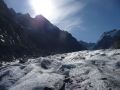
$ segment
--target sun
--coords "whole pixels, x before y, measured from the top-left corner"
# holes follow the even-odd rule
[[[53,16],[54,12],[54,6],[52,0],[30,0],[30,4],[34,12],[34,15],[40,15],[40,14],[47,18],[48,19],[49,19]]]

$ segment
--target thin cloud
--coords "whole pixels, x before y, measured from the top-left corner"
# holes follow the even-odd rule
[[[83,21],[80,16],[79,14],[79,16],[75,16],[78,12],[82,11],[82,10],[86,5],[86,4],[82,2],[77,0],[78,1],[71,0],[67,1],[69,0],[64,1],[66,0],[62,0],[58,2],[55,2],[54,0],[54,2],[56,6],[56,10],[55,11],[56,13],[54,17],[53,17],[51,21],[53,22],[51,23],[53,23],[59,27],[64,30],[69,31],[76,29],[80,29],[83,27],[81,25]]]
[[[80,28],[82,23],[82,19],[78,18],[80,19],[76,18],[69,18],[71,19],[66,19],[62,21],[60,22],[62,23],[58,23],[58,26],[60,26],[62,30],[70,31],[76,29]]]
[[[76,1],[77,2],[74,1],[73,3],[73,0],[68,1],[70,2],[61,0],[61,3],[60,1],[58,2],[54,2],[55,8],[55,13],[53,18],[54,22],[58,22],[64,19],[66,19],[66,18],[71,16],[75,14],[79,11],[82,10],[83,6],[84,8],[84,4],[81,4],[83,3]]]

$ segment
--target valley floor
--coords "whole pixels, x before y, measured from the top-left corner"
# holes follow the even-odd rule
[[[111,50],[105,50],[87,51],[83,51],[70,53],[53,55],[54,56],[42,57],[34,59],[29,59],[26,63],[22,64],[16,61],[11,63],[5,64],[1,67],[0,68],[0,90],[120,90],[120,50],[113,50],[109,49]]]

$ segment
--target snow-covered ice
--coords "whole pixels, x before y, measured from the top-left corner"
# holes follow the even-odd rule
[[[28,61],[24,63],[19,63],[18,61],[10,63],[5,64],[5,62],[0,68],[0,90],[120,90],[120,50],[115,50],[109,49],[107,50],[85,51],[75,52],[71,53],[59,54],[51,56],[37,58],[35,59],[28,59]]]

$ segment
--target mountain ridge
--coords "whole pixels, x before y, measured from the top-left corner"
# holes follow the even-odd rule
[[[110,49],[108,48],[119,49],[120,47],[120,42],[119,44],[120,40],[120,30],[119,29],[116,29],[106,32],[103,33],[98,41],[94,47],[94,49]]]
[[[48,21],[47,19],[40,15],[33,18],[28,14],[26,14],[16,13],[13,9],[9,9],[3,0],[1,0],[0,3],[0,51],[0,56],[1,60],[7,60],[20,57],[32,56],[36,56],[43,55],[41,56],[47,55],[59,53],[71,52],[76,51],[87,49],[85,47],[80,44],[79,43],[71,34],[65,31],[60,30],[60,29]]]

